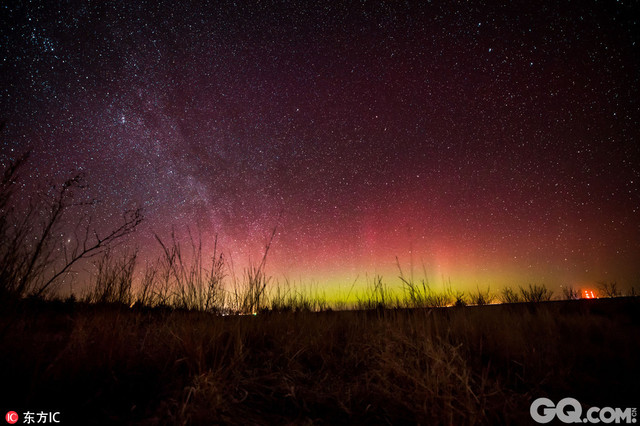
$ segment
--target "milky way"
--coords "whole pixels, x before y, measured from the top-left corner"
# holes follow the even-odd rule
[[[394,278],[396,256],[406,268],[424,269],[436,282],[445,277],[461,287],[541,282],[551,286],[608,280],[631,285],[640,278],[639,31],[637,2],[562,2],[550,1],[487,6],[452,2],[231,2],[99,1],[3,2],[0,20],[2,93],[2,164],[31,148],[29,182],[58,182],[74,170],[84,171],[91,192],[102,200],[101,221],[118,216],[125,208],[144,207],[146,221],[134,238],[142,251],[158,249],[152,235],[199,229],[206,238],[218,232],[224,249],[238,260],[258,257],[273,227],[278,226],[269,261],[269,273],[329,285],[376,273]]]

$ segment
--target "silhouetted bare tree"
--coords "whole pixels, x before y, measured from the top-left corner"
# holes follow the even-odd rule
[[[101,235],[93,224],[93,217],[87,214],[80,216],[70,214],[70,210],[96,202],[94,201],[77,201],[76,192],[85,188],[82,175],[76,175],[67,180],[61,185],[52,187],[54,195],[51,199],[32,197],[37,201],[32,201],[25,207],[17,207],[13,199],[19,177],[18,173],[29,157],[28,153],[11,162],[5,169],[0,186],[0,293],[11,294],[18,296],[32,295],[41,296],[47,292],[80,261],[100,254],[134,231],[143,219],[142,211],[138,209],[124,212],[122,220],[119,225]],[[66,236],[66,241],[62,241],[63,231],[71,230],[71,237]]]

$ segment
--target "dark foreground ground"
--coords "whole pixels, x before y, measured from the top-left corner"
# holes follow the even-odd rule
[[[640,301],[636,298],[605,299],[423,310],[384,310],[363,312],[273,313],[249,317],[217,317],[200,313],[134,310],[123,307],[21,301],[0,306],[0,408],[3,416],[11,409],[23,417],[25,412],[57,412],[63,424],[532,424],[528,409],[534,399],[544,396],[556,401],[568,396],[578,399],[583,406],[640,407]]]

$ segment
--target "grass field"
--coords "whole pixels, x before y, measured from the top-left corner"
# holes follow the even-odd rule
[[[0,312],[0,374],[2,381],[1,408],[7,411],[59,411],[63,424],[534,424],[528,410],[533,399],[545,396],[555,401],[571,395],[585,406],[637,407],[639,402],[640,302],[637,297],[421,309],[384,309],[314,312],[306,311],[266,312],[256,315],[219,316],[202,312],[155,308],[133,308],[118,304],[94,304],[23,299],[4,304]]]

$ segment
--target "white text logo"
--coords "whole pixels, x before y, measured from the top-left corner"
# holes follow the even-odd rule
[[[530,410],[530,414],[533,420],[543,424],[551,422],[556,417],[561,421],[565,423],[602,423],[606,424],[613,423],[626,423],[631,424],[637,422],[637,408],[618,408],[606,407],[602,408],[596,407],[591,407],[583,413],[582,405],[575,398],[565,398],[559,401],[557,405],[547,398],[537,398],[531,405]]]

